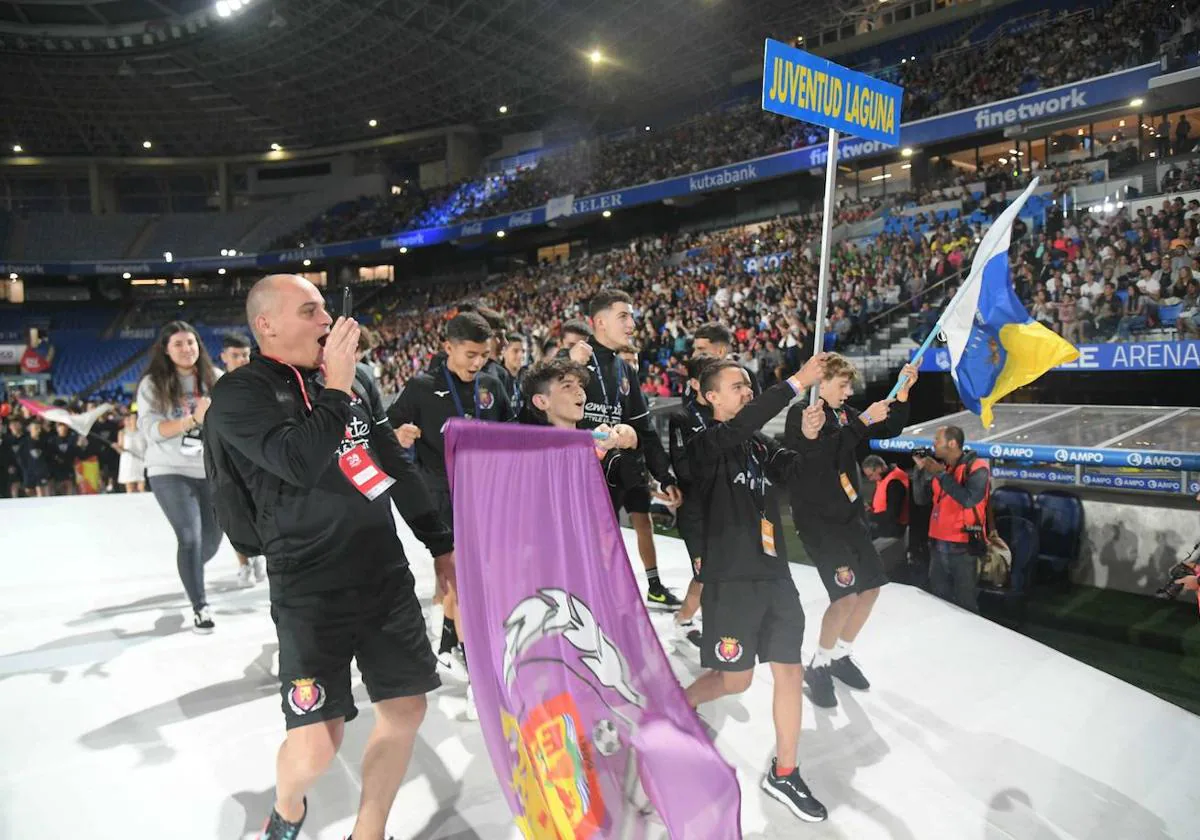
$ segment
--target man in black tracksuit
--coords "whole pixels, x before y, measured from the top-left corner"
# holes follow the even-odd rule
[[[771,771],[763,778],[762,788],[801,819],[817,822],[826,818],[826,810],[811,794],[798,772],[797,754],[801,728],[804,614],[786,557],[776,486],[832,457],[832,449],[817,440],[825,417],[819,405],[805,413],[804,432],[811,444],[803,453],[781,448],[759,431],[763,425],[786,408],[789,402],[819,380],[824,358],[817,356],[792,377],[753,398],[749,376],[735,361],[715,360],[701,370],[699,391],[712,408],[713,424],[691,437],[686,446],[691,472],[690,496],[699,501],[704,523],[700,577],[704,585],[701,604],[705,616],[700,661],[709,670],[686,690],[693,707],[750,688],[756,661],[770,663],[774,682],[776,752]]]
[[[918,374],[912,365],[905,366],[901,377],[906,383],[894,400],[877,401],[861,414],[845,404],[853,392],[857,371],[850,361],[837,353],[829,354],[819,392],[827,416],[820,441],[833,447],[837,459],[820,470],[811,470],[791,482],[792,517],[806,551],[817,568],[832,602],[823,617],[819,648],[805,675],[814,704],[828,709],[837,704],[832,678],[836,676],[849,687],[866,691],[870,684],[850,656],[853,642],[865,624],[887,578],[879,554],[872,543],[859,490],[858,446],[866,440],[897,437],[908,422],[908,393]],[[793,406],[786,419],[784,445],[804,450],[814,445],[802,436],[802,406]]]
[[[266,559],[272,617],[278,630],[281,700],[288,734],[278,756],[276,804],[262,836],[266,840],[291,840],[306,816],[305,793],[330,764],[342,740],[344,722],[357,716],[350,683],[350,661],[356,659],[374,707],[376,722],[364,759],[363,795],[353,835],[379,838],[403,776],[425,708],[425,695],[440,684],[408,563],[391,514],[391,502],[434,556],[440,590],[453,585],[453,534],[442,522],[415,468],[407,461],[384,414],[378,390],[368,378],[356,376],[359,327],[350,319],[339,318],[333,327],[321,293],[307,279],[278,274],[258,281],[247,299],[247,315],[262,350],[248,365],[219,379],[205,421],[205,438],[226,454],[231,470],[254,502],[254,526]]]
[[[478,312],[463,312],[447,322],[444,360],[439,365],[436,360],[429,370],[411,379],[386,414],[402,447],[415,450],[417,464],[443,520],[453,528],[453,509],[445,464],[443,428],[449,418],[462,417],[498,422],[512,420],[507,394],[503,383],[483,372],[489,360],[491,328]],[[460,681],[467,681],[465,654],[457,630],[458,610],[455,596],[452,592],[442,603],[444,618],[438,657],[439,664]]]
[[[657,496],[672,506],[678,505],[682,498],[667,455],[650,421],[649,409],[640,388],[637,373],[619,355],[621,349],[629,345],[634,326],[631,296],[619,290],[606,290],[595,294],[589,306],[594,332],[593,344],[582,340],[559,354],[587,367],[591,376],[586,388],[587,400],[580,428],[593,429],[602,425],[630,425],[638,433],[638,456],[661,486]],[[614,510],[624,508],[632,515],[648,516],[650,507],[648,483],[637,457],[626,457],[618,486],[612,490]],[[683,603],[659,580],[652,531],[645,540],[639,533],[639,550],[648,580],[647,604],[654,609],[676,611]]]

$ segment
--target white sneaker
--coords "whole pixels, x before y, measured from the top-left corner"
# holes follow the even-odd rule
[[[237,574],[237,585],[241,588],[248,588],[254,585],[251,566],[248,564],[243,566],[239,566]]]
[[[438,665],[450,676],[460,682],[469,682],[469,677],[465,657],[460,646],[450,651],[439,653],[437,657]]]
[[[693,651],[698,651],[702,642],[702,624],[699,616],[695,616],[685,622],[673,621],[677,643]]]
[[[262,582],[267,579],[267,574],[265,561],[265,557],[256,557],[251,559],[250,563],[253,568],[254,577],[256,582]]]
[[[210,614],[208,607],[206,606],[194,612],[193,621],[193,631],[200,634],[211,634],[215,626]]]
[[[473,694],[473,687],[468,683],[466,699],[467,703],[465,714],[467,721],[477,721],[479,717]]]

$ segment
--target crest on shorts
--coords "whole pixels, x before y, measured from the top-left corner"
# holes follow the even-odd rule
[[[287,698],[289,705],[295,714],[302,715],[318,710],[323,707],[327,695],[324,688],[315,678],[305,678],[292,681],[292,687],[288,693]]]
[[[487,410],[493,407],[495,401],[493,395],[489,389],[485,387],[480,387],[478,395],[478,403],[480,410]]]
[[[854,585],[855,581],[855,575],[853,570],[848,566],[841,566],[836,569],[835,576],[835,581],[840,587],[847,588]]]
[[[743,646],[736,638],[730,637],[722,637],[715,647],[715,652],[718,659],[722,662],[731,664],[737,662],[742,657],[744,650]]]

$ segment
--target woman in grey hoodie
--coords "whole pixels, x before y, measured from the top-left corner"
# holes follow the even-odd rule
[[[177,568],[194,613],[194,631],[202,633],[212,632],[214,626],[207,604],[204,582],[204,566],[215,554],[222,538],[205,472],[200,431],[209,405],[211,388],[219,374],[194,328],[182,320],[165,324],[150,351],[150,360],[137,392],[138,428],[147,442],[144,460],[152,492],[177,536]]]

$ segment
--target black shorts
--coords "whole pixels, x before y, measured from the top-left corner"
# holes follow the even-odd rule
[[[278,636],[282,707],[288,729],[343,717],[348,722],[358,715],[351,692],[350,661],[356,658],[371,702],[426,694],[441,685],[420,604],[415,594],[413,575],[407,566],[389,570],[382,581],[374,585],[279,599],[270,605]]]
[[[446,525],[453,531],[453,510],[450,491],[448,485],[440,481],[440,479],[431,477],[427,474],[423,474],[424,481],[435,508]]]
[[[847,526],[815,526],[799,532],[806,551],[816,566],[832,603],[846,596],[881,587],[888,582],[880,557],[865,526],[852,523]]]
[[[756,662],[775,662],[783,664],[801,664],[805,617],[797,590],[791,577],[767,580],[710,582],[704,586],[700,605],[704,615],[701,660],[703,667],[723,671],[743,671],[752,669]]]

